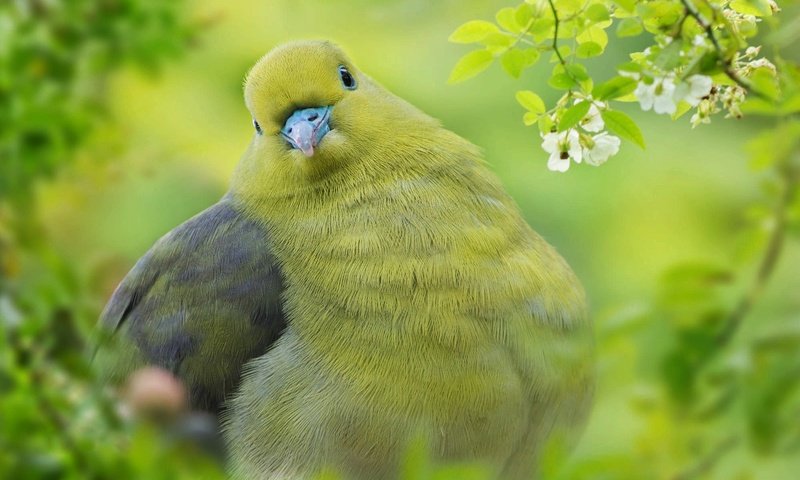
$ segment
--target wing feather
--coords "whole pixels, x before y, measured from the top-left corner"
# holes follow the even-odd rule
[[[264,353],[283,332],[286,322],[280,298],[283,288],[280,270],[269,246],[269,238],[265,228],[241,215],[230,201],[224,199],[164,236],[140,259],[118,287],[101,315],[100,328],[102,337],[95,360],[103,377],[112,382],[121,382],[133,371],[145,365],[157,365],[172,372],[186,384],[193,408],[218,411],[225,399],[238,385],[242,366],[249,360]]]

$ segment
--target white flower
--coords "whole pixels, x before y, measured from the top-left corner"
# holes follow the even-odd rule
[[[692,128],[694,128],[701,124],[709,124],[711,121],[710,117],[701,113],[701,112],[697,111],[691,116],[690,121]]]
[[[643,82],[639,83],[634,93],[635,96],[639,101],[642,110],[647,111],[652,108],[658,115],[664,113],[672,115],[676,110],[676,103],[674,96],[676,87],[673,79],[670,75],[656,80],[652,84],[648,85]]]
[[[548,161],[548,170],[563,172],[567,171],[570,165],[570,159],[579,164],[582,160],[582,153],[579,134],[575,129],[570,129],[564,132],[552,132],[543,136],[542,148],[550,155]]]
[[[706,37],[705,35],[697,34],[699,35],[695,35],[693,39],[692,44],[697,47],[702,47],[706,45]]]
[[[692,75],[686,79],[686,81],[680,84],[675,91],[674,98],[675,102],[683,100],[693,107],[697,106],[703,98],[710,94],[713,83],[710,77],[703,75]]]
[[[593,146],[590,148],[584,148],[583,152],[583,156],[587,163],[593,166],[598,166],[606,162],[608,158],[618,153],[621,142],[619,138],[604,132],[592,137]]]
[[[592,102],[588,112],[584,118],[580,122],[580,126],[585,130],[594,133],[601,131],[604,127],[604,123],[596,103]],[[583,100],[577,100],[576,104]]]
[[[767,4],[768,4],[772,13],[777,13],[781,11],[781,9],[777,3],[773,0],[767,0]]]
[[[752,61],[747,64],[746,67],[749,70],[753,70],[757,69],[762,68],[768,69],[771,73],[776,74],[776,68],[774,64],[765,58],[760,58]]]
[[[751,59],[756,57],[760,53],[761,47],[762,46],[748,46],[746,50],[744,56]]]
[[[717,100],[712,98],[708,98],[702,100],[698,105],[696,110],[690,119],[690,121],[693,129],[694,128],[701,124],[707,124],[711,122],[711,115],[718,112],[719,110],[717,106]]]

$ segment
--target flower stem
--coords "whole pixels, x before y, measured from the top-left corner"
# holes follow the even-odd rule
[[[578,79],[574,77],[567,67],[567,64],[560,51],[558,47],[558,36],[560,21],[555,5],[553,0],[548,0],[549,5],[551,10],[554,17],[554,27],[553,42],[552,47],[560,63],[564,68],[565,73],[577,84],[579,84]]]

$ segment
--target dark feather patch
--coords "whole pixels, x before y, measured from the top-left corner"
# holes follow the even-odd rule
[[[116,334],[120,348],[135,348],[143,362],[170,370],[187,385],[193,407],[216,412],[228,395],[236,390],[243,365],[251,359],[265,353],[287,326],[280,300],[283,284],[280,270],[270,250],[268,235],[264,227],[240,214],[227,198],[222,201],[184,223],[165,236],[137,263],[118,288],[101,316],[101,327]],[[127,365],[131,356],[108,350],[103,357],[111,363],[100,367],[112,371],[115,377],[125,376],[144,365]]]

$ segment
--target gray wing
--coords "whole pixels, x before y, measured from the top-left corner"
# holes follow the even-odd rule
[[[286,323],[280,300],[282,281],[278,265],[270,250],[267,232],[262,226],[244,217],[228,200],[224,199],[165,235],[136,264],[119,285],[102,314],[100,321],[101,340],[94,360],[106,381],[119,383],[135,370],[145,365],[157,365],[174,373],[187,387],[192,408],[216,412],[238,385],[242,367],[249,360],[264,353],[282,333]]]

